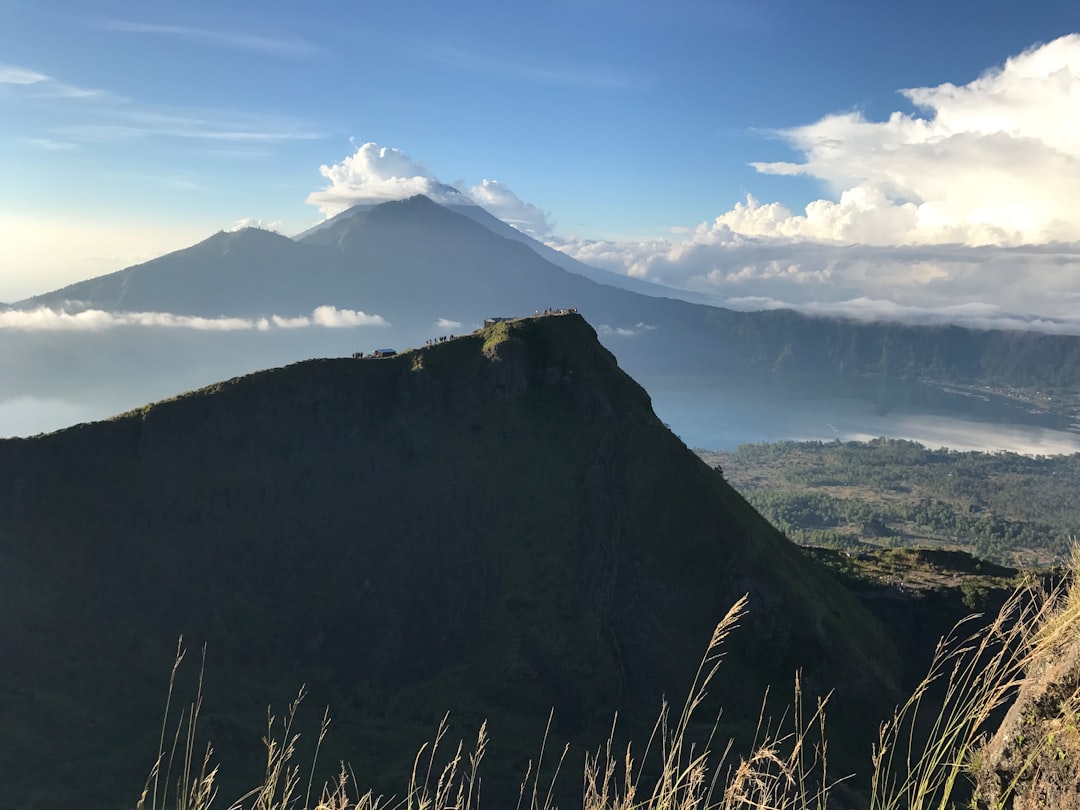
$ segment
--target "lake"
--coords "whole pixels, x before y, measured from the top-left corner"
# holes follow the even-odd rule
[[[1056,415],[1031,413],[1023,406],[994,396],[970,397],[914,384],[892,382],[859,391],[796,390],[766,386],[731,388],[695,385],[686,381],[656,378],[642,381],[653,400],[655,413],[691,448],[731,451],[740,444],[784,440],[866,440],[884,436],[914,440],[931,448],[948,447],[955,450],[1008,451],[1030,455],[1053,455],[1080,452],[1080,433],[1070,429],[1067,419]]]
[[[914,440],[932,448],[947,447],[958,450],[1009,451],[1031,455],[1071,454],[1080,451],[1080,433],[1072,430],[1064,417],[1030,413],[1025,406],[992,395],[962,395],[919,384],[879,380],[824,386],[809,380],[777,382],[740,380],[739,386],[668,377],[645,377],[640,380],[649,392],[658,415],[689,447],[712,450],[731,450],[744,443],[784,440],[866,440],[882,436]],[[53,396],[17,395],[0,401],[0,437],[27,436],[60,429],[79,422],[102,419],[203,382],[195,379],[179,381],[170,377],[151,381],[144,378],[135,388],[87,385],[76,397],[70,390]]]

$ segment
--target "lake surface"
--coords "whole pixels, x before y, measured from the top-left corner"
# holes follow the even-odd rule
[[[711,450],[731,450],[741,444],[782,440],[866,440],[882,436],[914,440],[931,448],[948,447],[956,450],[1009,451],[1031,455],[1054,455],[1080,452],[1080,433],[1072,431],[1064,417],[1029,413],[1024,406],[993,396],[964,396],[923,386],[893,382],[853,388],[844,391],[742,384],[738,388],[669,378],[643,379],[653,401],[654,410],[689,447]],[[79,422],[103,419],[172,393],[165,383],[156,389],[142,388],[138,392],[88,395],[77,398],[18,396],[0,402],[0,437],[27,436],[60,429]]]
[[[837,396],[821,391],[808,394],[759,388],[735,390],[682,384],[668,380],[645,380],[656,412],[689,447],[713,450],[732,450],[740,444],[784,440],[866,440],[884,436],[913,440],[934,449],[944,446],[955,450],[1008,451],[1030,455],[1054,455],[1080,452],[1080,433],[1070,430],[1066,419],[1048,414],[1033,414],[1017,404],[987,396],[976,398],[937,391],[922,391],[902,396],[886,395],[884,405],[879,392]]]

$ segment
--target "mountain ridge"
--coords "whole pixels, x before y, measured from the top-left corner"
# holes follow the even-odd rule
[[[979,331],[953,326],[917,326],[810,316],[787,310],[740,312],[606,286],[552,264],[522,240],[504,238],[465,216],[420,196],[380,205],[334,222],[302,242],[260,231],[218,234],[198,245],[127,270],[30,299],[21,305],[62,307],[73,297],[97,308],[172,312],[200,317],[306,318],[325,305],[379,316],[390,324],[379,339],[399,346],[423,344],[438,329],[471,329],[493,315],[521,315],[550,308],[575,307],[593,324],[627,369],[655,390],[702,390],[705,397],[736,387],[785,401],[832,395],[864,400],[874,409],[908,408],[920,412],[969,415],[977,420],[1009,419],[1067,430],[1080,412],[1080,337],[1029,332]],[[252,342],[233,335],[214,338],[236,346],[207,352],[178,330],[168,342],[166,363],[195,383],[310,356],[344,353],[345,332],[283,329]],[[67,385],[77,392],[106,383],[87,369],[99,368],[106,350],[66,363],[74,370],[60,382],[45,373],[56,361],[54,347],[25,337],[6,354],[0,347],[0,373],[9,379],[33,381],[19,393],[32,396]],[[162,360],[151,366],[105,369],[126,387],[162,375]],[[1054,400],[1034,399],[1023,390],[1053,389]],[[116,411],[154,397],[131,395]],[[993,409],[980,406],[989,394],[996,397]]]
[[[876,621],[826,573],[773,529],[657,420],[645,391],[621,370],[581,316],[564,315],[520,320],[385,359],[317,359],[234,379],[103,421],[39,437],[0,441],[0,585],[7,607],[0,618],[6,691],[0,692],[0,714],[24,719],[0,729],[0,755],[25,784],[50,784],[88,807],[121,799],[121,782],[134,792],[141,754],[152,755],[157,726],[152,720],[175,637],[209,645],[211,679],[223,685],[204,708],[212,741],[222,758],[257,768],[240,743],[258,740],[256,705],[282,701],[303,680],[317,701],[334,705],[344,757],[371,773],[397,773],[447,709],[464,725],[486,719],[501,748],[493,767],[510,773],[532,756],[549,707],[556,706],[556,737],[597,745],[609,731],[613,710],[632,728],[651,724],[661,696],[685,691],[714,623],[741,594],[750,592],[752,611],[716,686],[729,709],[723,728],[745,741],[759,712],[763,676],[780,686],[801,666],[807,690],[837,690],[839,709],[867,720],[896,689],[890,671],[896,654]],[[56,777],[52,730],[67,729],[64,777]],[[87,788],[86,772],[105,756],[116,769]]]

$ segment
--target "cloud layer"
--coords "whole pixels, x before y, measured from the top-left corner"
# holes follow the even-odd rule
[[[936,321],[960,322],[963,307],[982,306],[981,317],[994,310],[998,319],[1015,319],[1014,326],[1051,329],[1052,321],[1075,322],[1074,313],[1080,312],[1080,246],[1071,243],[1012,247],[948,245],[876,246],[731,235],[720,241],[711,233],[697,233],[685,243],[656,240],[634,243],[552,239],[547,242],[588,264],[669,285],[719,296],[728,306],[744,309],[785,306],[817,312],[861,316],[864,301],[887,302],[892,307],[880,310],[881,317],[912,322],[920,310]],[[994,326],[1010,326],[1003,320],[998,320]]]
[[[536,206],[523,201],[505,184],[499,181],[486,179],[471,188],[461,181],[453,186],[442,183],[422,162],[412,159],[404,151],[368,142],[337,164],[321,166],[319,172],[330,182],[324,189],[310,193],[307,202],[318,207],[327,218],[358,204],[377,204],[423,194],[438,202],[452,204],[478,204],[500,219],[530,235],[543,236],[551,232],[553,225],[546,213]]]
[[[812,311],[913,320],[925,319],[1076,332],[1074,313],[1080,303],[1080,221],[1073,201],[1080,196],[1080,35],[1070,35],[1023,52],[965,85],[944,84],[901,91],[918,113],[893,112],[885,121],[868,121],[858,111],[829,115],[816,122],[776,133],[802,155],[802,161],[752,164],[763,174],[815,177],[833,191],[833,198],[814,200],[798,215],[779,202],[763,203],[750,196],[713,220],[685,230],[686,238],[649,240],[632,243],[549,237],[547,243],[586,263],[656,282],[719,295],[735,306],[788,305]]]
[[[266,318],[208,318],[159,312],[109,312],[93,309],[75,312],[46,308],[31,310],[10,310],[0,312],[0,331],[43,332],[99,332],[120,327],[149,327],[222,332],[320,327],[327,328],[349,328],[365,326],[390,326],[389,322],[379,315],[321,305],[308,316],[286,318],[276,315]]]

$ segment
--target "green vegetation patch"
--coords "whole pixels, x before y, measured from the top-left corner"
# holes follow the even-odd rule
[[[1060,565],[1080,527],[1080,455],[1028,457],[1012,453],[989,453],[931,450],[909,440],[879,439],[868,442],[785,442],[745,445],[730,453],[698,451],[705,461],[721,468],[729,481],[771,522],[802,545],[848,549],[923,546],[962,549],[988,560],[1015,565]]]

